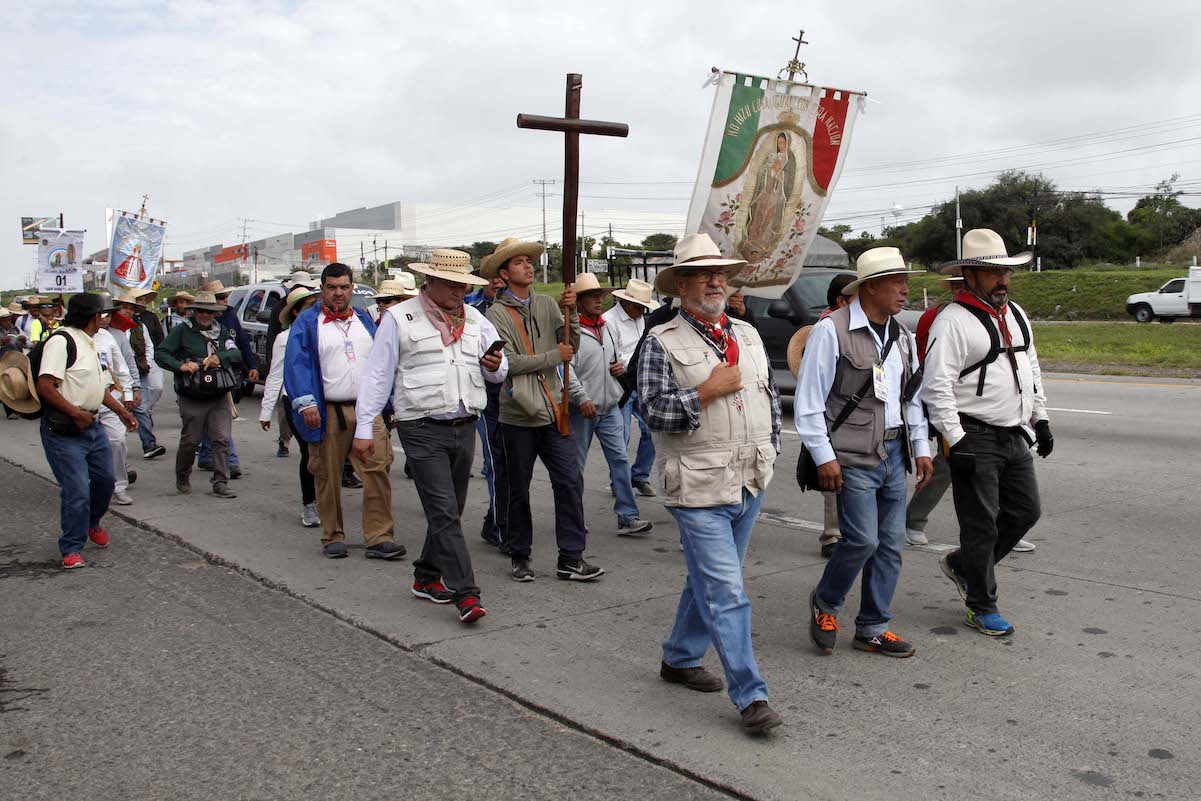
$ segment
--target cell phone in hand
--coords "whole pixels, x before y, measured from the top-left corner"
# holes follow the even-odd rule
[[[498,353],[503,349],[505,342],[503,339],[498,339],[490,345],[485,354],[486,356]]]

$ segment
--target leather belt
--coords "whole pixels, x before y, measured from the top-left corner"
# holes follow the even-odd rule
[[[886,428],[883,435],[883,441],[892,441],[901,438],[903,435],[903,427]]]
[[[438,419],[429,417],[423,418],[424,422],[431,424],[443,426],[454,427],[469,425],[474,425],[478,419],[477,415],[451,419]]]

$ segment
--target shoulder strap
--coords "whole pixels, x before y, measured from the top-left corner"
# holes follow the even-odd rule
[[[870,375],[858,392],[854,393],[831,425],[828,433],[832,434],[838,430],[851,414],[862,402],[874,385],[874,377]],[[888,331],[888,336],[881,357],[881,365],[886,361],[893,345],[897,341],[899,334],[899,325],[895,319],[891,319]]]
[[[532,343],[526,330],[520,314],[514,307],[506,305],[505,308],[513,319],[514,323],[518,330],[529,355],[535,355]],[[550,391],[542,371],[537,371],[536,376],[557,420],[559,415],[559,405]]]
[[[1010,304],[1009,310],[1014,316],[1023,337],[1023,344],[1019,347],[1013,348],[1014,352],[1023,352],[1028,351],[1031,343],[1031,335],[1027,320],[1017,307]]]
[[[976,363],[962,370],[959,376],[961,379],[978,370],[980,371],[976,395],[982,396],[987,372],[987,367],[996,360],[1001,350],[1000,343],[1000,334],[987,312],[972,305],[956,300],[955,302],[974,316],[984,327],[990,338],[990,348],[985,357]]]

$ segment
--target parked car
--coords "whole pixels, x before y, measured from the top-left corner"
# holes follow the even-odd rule
[[[795,332],[804,326],[816,323],[827,306],[827,293],[831,280],[838,274],[854,274],[847,270],[820,268],[803,268],[795,281],[779,300],[748,296],[745,302],[756,318],[756,326],[764,342],[776,383],[782,395],[794,395],[796,382],[788,368],[786,357],[788,344]],[[913,332],[922,310],[905,309],[896,317]]]
[[[1149,323],[1156,319],[1166,322],[1171,322],[1178,318],[1201,317],[1201,267],[1190,267],[1186,277],[1169,280],[1156,292],[1140,293],[1129,296],[1126,302],[1126,311],[1141,323]]]
[[[262,368],[259,372],[259,383],[264,383],[267,376],[266,367],[269,363],[269,350],[272,343],[267,342],[267,333],[271,311],[286,295],[282,281],[268,281],[235,288],[229,297],[229,306],[237,310],[239,319],[249,338]],[[352,294],[352,306],[373,312],[375,289],[366,284],[356,284]]]

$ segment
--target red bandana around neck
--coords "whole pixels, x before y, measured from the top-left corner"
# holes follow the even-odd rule
[[[599,316],[593,318],[581,313],[579,316],[581,326],[592,329],[599,339],[605,323],[603,317]]]
[[[322,306],[323,317],[322,324],[337,321],[345,321],[351,319],[354,313],[353,308],[349,306],[341,312],[333,312],[326,307]]]
[[[135,326],[135,322],[121,313],[115,311],[111,314],[110,321],[110,326],[116,328],[120,331],[127,332]]]
[[[999,310],[989,303],[981,299],[973,293],[966,289],[961,289],[956,293],[955,300],[962,303],[985,311],[998,321],[998,327],[1006,346],[1012,346],[1012,337],[1007,320],[1008,304],[1003,305]]]
[[[716,324],[712,324],[688,312],[688,317],[697,323],[708,337],[717,345],[725,361],[731,365],[737,364],[739,357],[739,348],[737,338],[726,329],[731,325],[727,316],[724,312]]]

